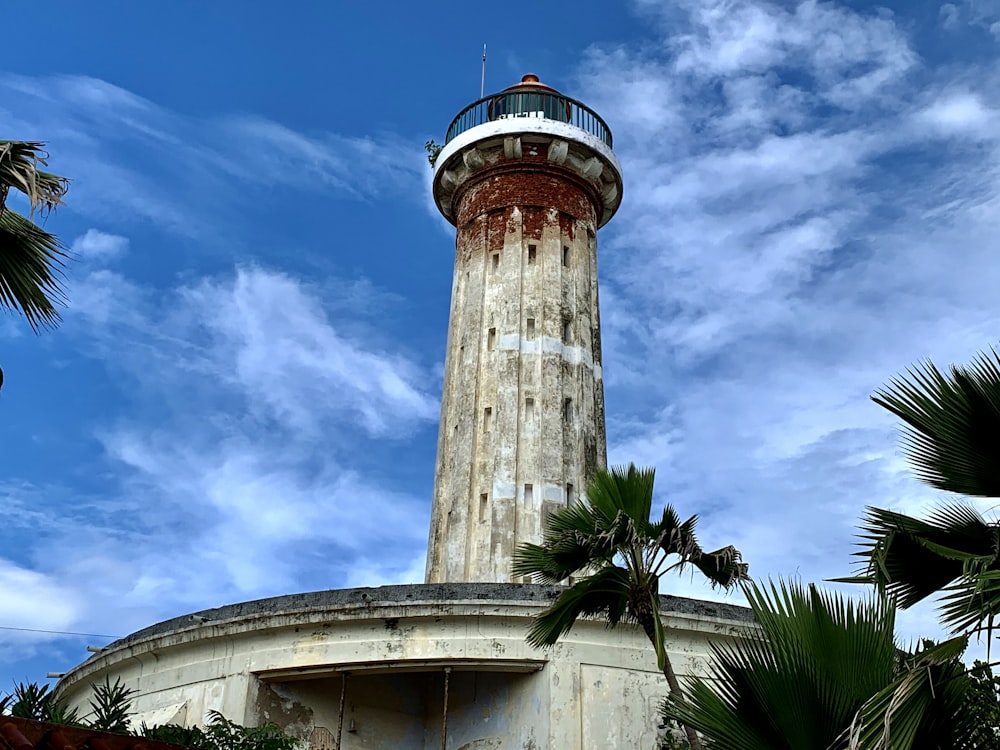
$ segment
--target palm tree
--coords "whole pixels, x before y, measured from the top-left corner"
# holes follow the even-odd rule
[[[603,615],[611,628],[623,621],[639,624],[655,648],[658,666],[664,672],[671,694],[682,701],[682,692],[666,651],[664,630],[659,614],[659,581],[662,574],[694,565],[714,584],[728,588],[746,578],[747,569],[738,550],[731,545],[709,553],[703,552],[695,537],[696,515],[682,522],[672,506],[666,505],[659,521],[651,521],[654,469],[638,469],[633,465],[598,471],[580,502],[548,515],[542,544],[522,544],[514,554],[513,574],[528,575],[540,583],[556,583],[576,578],[549,608],[537,615],[526,639],[537,647],[552,645],[573,626],[578,616]],[[692,750],[702,747],[694,729],[685,728]]]
[[[35,142],[0,140],[0,307],[21,312],[33,330],[55,325],[61,320],[55,305],[65,302],[65,294],[61,285],[60,272],[67,254],[57,237],[43,230],[32,221],[37,210],[44,215],[62,203],[62,198],[68,188],[68,179],[39,169],[47,164],[43,143]],[[30,213],[27,218],[6,206],[6,200],[11,189],[21,192],[28,200]]]
[[[691,679],[686,702],[667,701],[666,717],[696,728],[713,748],[738,748],[742,750],[812,750],[952,748],[977,747],[966,742],[975,737],[970,716],[959,710],[971,684],[959,659],[967,640],[960,637],[909,655],[897,650],[894,640],[895,609],[881,596],[856,602],[815,588],[782,582],[765,590],[753,583],[743,587],[758,624],[743,637],[725,644],[712,644],[713,655],[707,676]]]

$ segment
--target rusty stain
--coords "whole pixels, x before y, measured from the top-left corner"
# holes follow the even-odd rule
[[[507,211],[514,207],[534,207],[548,210],[553,209],[569,217],[594,225],[603,208],[601,197],[592,184],[577,175],[573,171],[542,162],[528,167],[522,164],[513,165],[505,164],[482,170],[456,190],[452,200],[456,207],[457,225],[463,229],[471,224],[474,218],[503,209]],[[540,225],[526,225],[525,232],[537,238]]]

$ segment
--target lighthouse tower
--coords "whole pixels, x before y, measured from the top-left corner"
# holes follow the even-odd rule
[[[453,121],[435,165],[433,187],[437,207],[456,228],[456,252],[426,577],[427,582],[512,582],[512,555],[519,543],[541,541],[545,516],[553,509],[572,503],[597,469],[607,464],[598,303],[596,233],[616,212],[622,196],[621,168],[612,150],[612,135],[602,118],[585,106],[526,74],[520,83],[468,105]]]

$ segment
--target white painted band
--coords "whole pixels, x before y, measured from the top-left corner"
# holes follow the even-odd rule
[[[579,346],[564,344],[559,338],[548,336],[541,336],[530,339],[523,337],[518,334],[504,334],[499,337],[498,348],[503,351],[518,351],[522,354],[542,354],[559,355],[567,364],[576,365],[582,365],[593,372],[595,379],[600,380],[602,376],[602,369],[599,365],[595,367],[592,354],[589,349]]]

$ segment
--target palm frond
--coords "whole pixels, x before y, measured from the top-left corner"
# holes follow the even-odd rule
[[[40,142],[0,140],[0,214],[3,210],[8,189],[13,188],[27,196],[33,217],[34,210],[41,210],[43,214],[53,209],[62,203],[62,198],[68,189],[69,182],[66,178],[40,170],[39,166],[47,165],[47,154],[44,150],[44,143]]]
[[[60,277],[68,255],[58,239],[40,228],[13,210],[4,209],[0,211],[0,307],[22,312],[33,330],[56,325],[61,320],[55,305],[65,303],[66,298]]]
[[[686,558],[692,550],[699,549],[695,533],[698,517],[695,515],[683,522],[672,505],[666,504],[660,520],[650,525],[650,533],[656,540],[657,544],[665,554],[670,555],[675,554]]]
[[[742,562],[742,555],[734,546],[730,545],[708,553],[704,552],[699,544],[695,533],[698,517],[692,516],[682,523],[673,507],[668,504],[665,508],[660,521],[650,527],[656,538],[656,544],[666,557],[677,556],[678,560],[668,569],[680,572],[689,565],[697,567],[709,580],[714,585],[729,589],[737,583],[747,579],[748,565]]]
[[[899,677],[873,695],[858,711],[848,730],[848,750],[905,750],[940,747],[958,748],[974,731],[969,713],[963,709],[970,684],[960,659],[967,646],[967,638],[959,637],[935,645],[907,659],[906,668]]]
[[[530,543],[522,543],[514,552],[512,570],[514,576],[531,576],[536,583],[549,584],[559,583],[575,573],[578,568],[566,569],[547,547]]]
[[[580,616],[603,614],[606,618],[609,627],[613,627],[628,615],[630,580],[628,571],[614,566],[608,566],[592,575],[580,580],[562,592],[555,602],[535,618],[527,636],[527,641],[534,646],[541,647],[555,644],[562,635],[569,631]]]
[[[587,486],[587,500],[606,525],[610,526],[621,512],[638,525],[648,524],[651,513],[655,470],[651,468],[638,468],[633,464],[626,466],[616,466],[606,471],[599,471]]]
[[[867,507],[861,526],[861,549],[853,554],[861,560],[858,574],[844,581],[870,583],[892,595],[900,607],[907,608],[944,589],[970,571],[995,566],[1000,542],[1000,529],[984,520],[973,508],[963,504],[952,504],[939,509],[926,521],[881,508]]]
[[[875,402],[894,413],[906,423],[903,442],[903,449],[918,478],[939,489],[966,495],[1000,497],[1000,355],[993,349],[978,355],[970,366],[951,366],[949,378],[928,361],[911,369],[905,375],[895,378],[871,397]]]
[[[689,563],[697,568],[713,585],[728,589],[739,583],[748,579],[748,564],[743,562],[741,552],[733,546],[730,545],[711,552],[703,553],[700,549],[690,555]]]
[[[750,630],[740,639],[712,646],[712,658],[706,676],[690,680],[686,702],[670,701],[667,715],[699,730],[715,747],[783,749],[832,747],[865,701],[894,678],[897,659],[893,635],[894,613],[876,596],[857,603],[834,594],[783,582],[766,589],[754,583],[743,586],[760,630]]]
[[[986,630],[991,636],[996,618],[1000,615],[1000,571],[993,568],[988,570],[979,569],[962,576],[956,583],[944,589],[940,609],[942,622],[952,627],[953,632],[969,632]],[[992,638],[988,638],[988,649]]]
[[[582,502],[556,510],[546,518],[543,545],[524,543],[515,550],[513,564],[513,575],[530,575],[538,583],[557,583],[580,571],[609,559],[613,551],[601,533],[600,521],[587,502]]]

